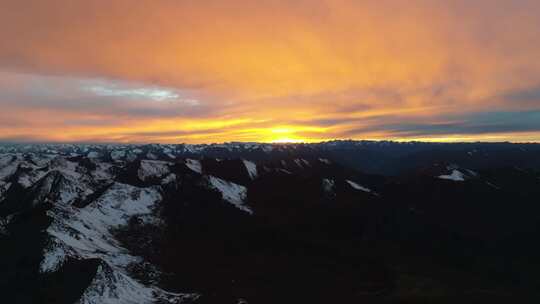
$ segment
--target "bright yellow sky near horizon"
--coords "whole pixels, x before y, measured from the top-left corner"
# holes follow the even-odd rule
[[[0,0],[0,141],[113,142],[199,143],[237,141],[284,142],[311,142],[335,139],[377,139],[443,141],[540,141],[540,10],[540,2],[529,0],[505,1],[501,0],[453,1],[412,0],[408,1],[314,0],[285,1],[271,0],[132,1]]]

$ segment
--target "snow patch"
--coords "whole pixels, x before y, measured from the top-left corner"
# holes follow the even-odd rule
[[[472,170],[466,169],[465,169],[469,175],[473,177],[477,177],[478,175],[478,173]]]
[[[33,171],[23,173],[19,176],[18,183],[25,188],[28,188],[35,184],[38,180],[44,177],[47,173],[47,171],[35,170],[31,170]]]
[[[488,181],[486,181],[486,184],[491,187],[498,190],[501,190],[501,188]]]
[[[16,158],[15,156],[7,154],[8,155],[4,155],[0,156],[0,167],[2,167],[2,168],[8,165],[13,162]]]
[[[326,178],[322,179],[322,184],[323,190],[327,193],[333,193],[335,185],[335,181],[333,179],[329,179]]]
[[[112,179],[113,177],[113,172],[110,171],[113,167],[111,164],[107,163],[103,163],[99,162],[101,163],[96,164],[96,169],[91,172],[91,175],[95,180],[100,181],[107,181]]]
[[[363,186],[360,185],[352,181],[348,180],[345,181],[353,188],[357,190],[358,190],[370,193],[372,192],[372,190]]]
[[[64,173],[55,170],[49,173],[32,186],[33,191],[37,191],[34,200],[32,201],[33,207],[43,202],[49,202],[60,205],[71,205],[77,198],[86,196],[88,194],[92,193],[91,189],[86,187],[82,187],[81,184],[74,181],[65,176]]]
[[[325,158],[319,158],[318,160],[323,163],[329,165],[331,164],[331,161]]]
[[[19,166],[20,162],[21,161],[18,161],[17,157],[10,155],[6,155],[0,159],[0,180],[6,180],[10,178],[13,174],[15,174]]]
[[[293,173],[285,169],[278,168],[277,171],[278,172],[280,172],[290,175]]]
[[[45,273],[57,271],[64,263],[68,255],[68,251],[67,253],[65,247],[62,243],[57,242],[55,239],[49,241],[49,243],[46,248],[43,259],[40,264],[40,272]]]
[[[90,285],[86,290],[77,304],[150,304],[158,302],[161,303],[181,303],[187,298],[195,299],[199,296],[191,294],[179,294],[166,292],[156,287],[149,287],[141,284],[123,273],[116,270],[103,262],[98,268],[96,275]]]
[[[160,178],[170,173],[169,167],[170,163],[163,161],[147,160],[143,160],[140,164],[138,171],[138,176],[140,180],[145,181],[149,179],[156,178]]]
[[[100,156],[100,154],[99,153],[95,151],[92,151],[88,153],[87,156],[89,158],[99,158]]]
[[[12,214],[4,217],[0,217],[0,235],[7,235],[8,233],[7,228],[10,223],[14,217],[15,215]]]
[[[222,198],[226,201],[232,204],[239,209],[253,215],[253,212],[244,202],[247,196],[247,191],[246,187],[230,182],[224,180],[213,176],[208,176],[208,181],[211,188],[218,190],[222,194]]]
[[[266,153],[269,153],[273,151],[273,146],[269,145],[264,145],[260,148]]]
[[[256,164],[250,161],[244,160],[243,161],[244,165],[249,175],[252,180],[257,178],[258,174],[257,168]]]
[[[121,159],[125,157],[126,156],[126,152],[122,150],[115,150],[110,153],[111,159],[112,159],[116,161]]]
[[[200,161],[198,160],[190,159],[186,159],[185,163],[187,167],[191,169],[191,170],[200,174],[202,174],[202,166]]]
[[[465,176],[463,173],[456,169],[454,169],[451,174],[447,175],[441,175],[437,177],[440,179],[442,179],[456,181],[460,182],[465,181]]]
[[[166,176],[166,177],[162,179],[161,184],[163,185],[171,183],[176,181],[177,177],[176,174],[172,173]]]

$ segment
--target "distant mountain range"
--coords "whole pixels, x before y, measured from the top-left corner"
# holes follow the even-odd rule
[[[334,141],[315,144],[276,144],[236,143],[201,145],[112,145],[32,144],[0,145],[0,292],[5,303],[218,303],[222,304],[333,303],[538,303],[540,278],[540,145],[501,143],[443,143],[351,141]]]

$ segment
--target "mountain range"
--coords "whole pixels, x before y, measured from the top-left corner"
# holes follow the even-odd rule
[[[181,303],[257,304],[294,303],[504,303],[511,301],[536,304],[540,298],[540,243],[540,144],[486,143],[440,143],[373,141],[333,141],[313,144],[230,143],[201,145],[31,144],[0,144],[0,295],[4,303],[78,303],[82,304]]]

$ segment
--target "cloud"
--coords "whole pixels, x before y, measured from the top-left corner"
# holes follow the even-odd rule
[[[158,140],[178,141],[272,140],[272,128],[287,126],[292,135],[314,140],[347,136],[380,138],[462,133],[483,136],[488,132],[537,132],[534,127],[513,122],[492,124],[467,114],[498,111],[521,117],[523,112],[539,110],[540,55],[540,2],[533,0],[432,1],[428,0],[394,1],[321,0],[279,1],[216,0],[210,1],[142,0],[138,1],[0,0],[0,104],[11,120],[0,122],[0,130],[5,137],[18,135],[53,140],[76,140],[87,137],[127,141],[150,140],[143,132],[171,132],[179,136],[151,137]],[[459,116],[472,123],[463,127],[448,119]],[[213,124],[234,125],[216,133]],[[64,121],[68,130],[58,134]]]
[[[186,91],[154,86],[145,86],[145,84],[97,79],[77,78],[58,76],[53,77],[36,75],[7,73],[0,73],[0,104],[4,111],[17,111],[54,110],[60,114],[63,112],[78,113],[86,115],[94,115],[130,118],[141,118],[180,117],[184,116],[195,117],[207,115],[214,112],[210,107],[198,99],[203,96],[193,91]]]
[[[114,87],[94,86],[90,86],[85,89],[99,96],[116,97],[122,97],[140,99],[145,99],[158,101],[169,100],[175,100],[179,98],[179,95],[175,93],[170,90],[159,89],[155,88],[145,88],[123,89],[118,88]],[[189,99],[187,103],[192,105],[196,105],[199,103],[197,100]]]
[[[540,107],[540,85],[534,85],[536,86],[522,88],[510,91],[503,94],[498,98],[506,103],[511,104],[515,107],[523,108],[528,109],[526,108],[531,108],[535,109]]]
[[[454,135],[478,135],[503,133],[507,134],[516,133],[529,133],[540,132],[540,111],[529,111],[525,112],[490,112],[470,113],[458,115],[451,115],[435,117],[431,117],[426,121],[422,121],[422,118],[417,117],[416,119],[404,118],[397,116],[383,116],[378,118],[365,127],[354,128],[346,130],[341,136],[346,136],[350,137],[358,134],[367,133],[374,131],[384,131],[398,137],[422,137]]]

